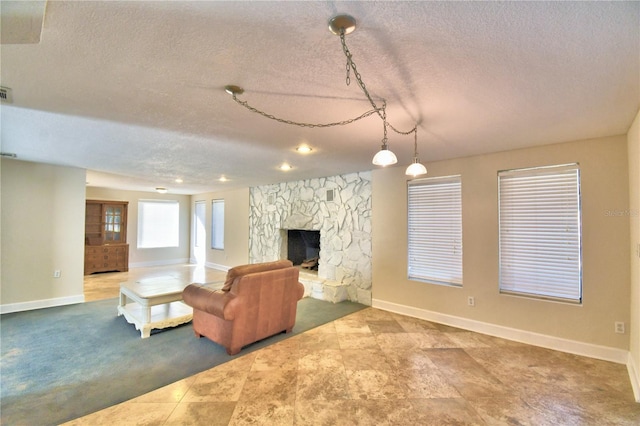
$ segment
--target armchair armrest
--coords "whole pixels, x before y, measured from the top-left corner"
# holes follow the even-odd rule
[[[216,290],[194,284],[190,284],[183,290],[182,297],[184,302],[195,309],[209,313],[226,320],[233,320],[233,310],[227,310],[225,317],[225,307],[237,297],[233,293]]]

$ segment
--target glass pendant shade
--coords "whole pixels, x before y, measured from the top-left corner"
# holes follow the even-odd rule
[[[384,143],[381,149],[374,157],[372,161],[374,165],[382,166],[386,166],[391,165],[397,163],[397,158],[394,153],[389,150]]]
[[[426,167],[419,162],[418,158],[414,158],[414,162],[406,169],[406,175],[416,176],[425,174],[428,172],[427,171]]]

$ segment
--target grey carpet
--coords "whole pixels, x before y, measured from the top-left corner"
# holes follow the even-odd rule
[[[197,339],[194,335],[190,324],[164,330],[153,331],[150,338],[141,340],[139,332],[122,317],[116,317],[117,299],[7,314],[0,316],[1,359],[0,364],[1,425],[34,425],[57,424],[77,418],[146,393],[253,351],[365,308],[366,306],[351,302],[333,303],[306,298],[299,302],[295,329],[289,334],[280,334],[248,346],[235,356],[229,356],[222,347],[205,338]]]

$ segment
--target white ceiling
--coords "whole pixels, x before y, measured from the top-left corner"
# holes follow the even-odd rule
[[[375,115],[344,127],[309,129],[274,122],[242,108],[223,90],[226,84],[237,84],[246,90],[241,99],[278,117],[312,123],[333,122],[355,117],[371,108],[355,81],[346,86],[345,59],[339,39],[328,30],[328,19],[342,12],[357,18],[357,29],[345,39],[368,90],[377,99],[386,99],[388,121],[399,130],[408,130],[419,122],[419,154],[425,165],[437,160],[626,133],[640,106],[640,2],[366,2],[48,1],[39,39],[32,34],[39,29],[37,18],[25,21],[2,0],[1,85],[12,89],[13,103],[0,106],[2,151],[17,154],[18,159],[87,168],[89,185],[148,191],[163,185],[171,192],[189,194],[325,176],[372,169],[371,159],[380,146],[383,124]],[[413,137],[389,133],[390,149],[398,155],[398,167],[406,167],[412,160]],[[29,32],[24,41],[6,35],[12,24]],[[302,157],[294,148],[302,142],[312,145],[313,153]],[[286,174],[276,168],[285,160],[295,167]],[[217,182],[222,174],[230,181]]]

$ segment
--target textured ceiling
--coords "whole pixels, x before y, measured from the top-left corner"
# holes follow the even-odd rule
[[[399,130],[408,130],[419,122],[418,142],[421,160],[428,166],[431,161],[581,139],[625,134],[638,110],[640,97],[640,2],[242,2],[48,1],[38,43],[4,38],[5,28],[18,19],[3,7],[1,61],[1,85],[12,89],[13,103],[0,106],[2,151],[18,154],[18,159],[87,168],[90,185],[142,190],[163,186],[176,193],[197,193],[368,170],[382,138],[382,122],[375,115],[348,126],[314,129],[283,125],[252,113],[233,102],[223,86],[234,83],[246,89],[240,99],[281,118],[314,123],[341,121],[371,109],[356,83],[346,86],[345,59],[339,39],[328,30],[327,21],[340,12],[355,16],[358,28],[345,39],[364,82],[376,100],[386,99],[388,121]],[[398,155],[398,167],[406,167],[412,160],[413,138],[389,133],[390,149]],[[301,142],[313,146],[313,152],[303,157],[294,150]],[[285,160],[295,167],[286,173],[276,169]],[[230,180],[219,183],[221,174]]]

